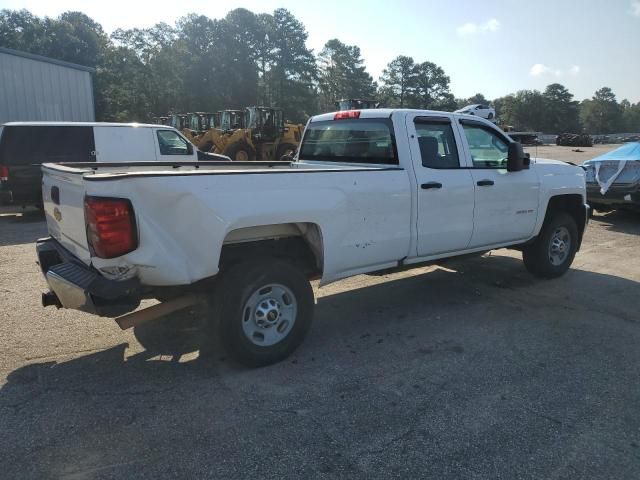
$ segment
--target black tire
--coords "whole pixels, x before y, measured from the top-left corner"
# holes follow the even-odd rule
[[[266,366],[285,359],[302,343],[311,326],[315,304],[313,290],[308,280],[301,270],[290,264],[276,259],[260,259],[237,264],[221,274],[214,298],[212,329],[217,333],[223,347],[232,358],[245,366],[254,367]],[[293,300],[289,299],[290,304],[295,305],[296,311],[292,325],[288,331],[277,343],[266,346],[259,345],[260,339],[251,340],[245,332],[248,327],[257,330],[262,327],[255,326],[258,307],[254,309],[250,306],[250,301],[263,290],[267,290],[271,284],[286,287],[293,296]],[[272,324],[269,328],[280,329],[280,324]],[[267,298],[262,296],[258,303],[262,302]]]
[[[288,143],[284,143],[284,144],[279,145],[276,152],[275,160],[280,160],[287,152],[291,152],[291,154],[295,153],[296,149],[297,149],[296,145]]]
[[[489,113],[487,118],[490,120],[492,120],[494,118],[494,114],[493,113]]]
[[[228,147],[223,154],[230,157],[232,161],[252,161],[256,159],[256,152],[251,146],[244,142],[237,142]]]
[[[544,223],[540,233],[534,243],[528,246],[523,249],[523,261],[528,271],[534,275],[543,278],[555,278],[562,275],[568,270],[574,259],[577,249],[579,236],[577,226],[575,220],[568,214],[564,212],[558,212],[552,214]],[[551,252],[551,244],[558,232],[562,232],[562,228],[568,236],[568,241],[562,241],[563,245],[561,252],[566,252],[566,255],[560,263],[554,263]],[[565,233],[560,233],[561,237]],[[561,260],[556,257],[556,261]]]

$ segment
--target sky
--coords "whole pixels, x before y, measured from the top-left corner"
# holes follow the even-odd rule
[[[430,61],[440,65],[451,78],[451,91],[456,97],[467,98],[479,92],[491,99],[522,89],[543,89],[550,83],[559,82],[566,86],[578,100],[592,97],[595,90],[603,86],[611,87],[619,100],[626,98],[634,103],[640,101],[640,0],[547,0],[510,2],[506,0],[385,0],[323,0],[306,2],[302,0],[207,0],[106,1],[68,0],[0,0],[0,8],[18,9],[25,8],[39,16],[56,16],[67,10],[82,11],[101,24],[108,33],[117,28],[147,27],[161,21],[171,24],[187,13],[198,13],[213,18],[222,18],[233,8],[244,7],[256,13],[271,12],[276,8],[286,8],[305,24],[308,34],[308,46],[317,53],[329,39],[337,38],[345,43],[359,46],[369,73],[377,80],[388,62],[398,55],[409,55],[418,62]]]

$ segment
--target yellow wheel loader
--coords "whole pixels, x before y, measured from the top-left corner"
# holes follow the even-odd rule
[[[294,154],[302,137],[303,126],[288,123],[284,123],[282,110],[278,108],[264,107],[248,107],[245,112],[244,120],[246,125],[242,128],[227,130],[216,138],[212,138],[212,142],[215,146],[213,152],[229,156],[232,160],[241,161],[264,160],[278,160],[284,156],[290,156]],[[223,115],[222,125],[226,126]]]
[[[240,141],[244,137],[244,133],[245,112],[241,110],[226,110],[208,114],[208,129],[201,135],[197,139],[196,147],[205,152],[220,153],[225,152],[231,138],[236,142]]]

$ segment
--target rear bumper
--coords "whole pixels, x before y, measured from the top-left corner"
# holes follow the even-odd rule
[[[627,206],[635,208],[640,208],[640,184],[617,185],[615,184],[608,189],[605,195],[600,194],[600,187],[595,184],[587,184],[587,197],[589,204],[597,206],[611,206],[609,207]]]
[[[141,294],[140,284],[136,278],[122,281],[109,280],[100,275],[97,271],[81,262],[52,238],[45,238],[37,241],[36,248],[40,267],[51,291],[43,295],[43,306],[55,305],[59,308],[74,309],[102,316],[115,317],[134,310],[140,303]]]

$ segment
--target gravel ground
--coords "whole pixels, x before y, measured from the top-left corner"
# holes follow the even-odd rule
[[[553,159],[572,162],[576,164],[581,164],[585,161],[589,160],[605,153],[621,146],[621,144],[597,144],[591,147],[566,147],[562,146],[548,145],[525,147],[525,151],[531,154],[531,158],[536,157],[540,158]]]
[[[315,323],[305,344],[289,360],[264,369],[248,370],[229,362],[220,351],[175,356],[146,353],[129,331],[121,332],[114,322],[71,311],[40,308],[39,295],[45,286],[35,262],[33,241],[47,231],[37,212],[17,216],[5,210],[0,216],[0,477],[5,478],[97,479],[102,478],[456,478],[637,479],[640,467],[640,217],[621,212],[595,216],[588,229],[583,247],[568,275],[553,281],[536,281],[525,271],[517,253],[501,250],[481,257],[379,277],[361,276],[319,289]]]

